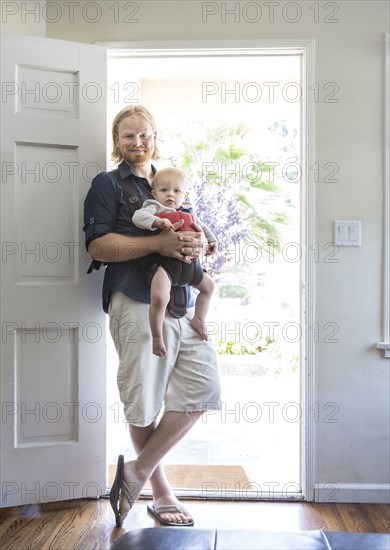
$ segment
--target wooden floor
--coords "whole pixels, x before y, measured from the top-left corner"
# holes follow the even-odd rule
[[[6,550],[72,550],[109,549],[111,544],[128,530],[144,527],[158,526],[146,511],[147,500],[141,500],[134,506],[121,529],[115,528],[113,516],[108,500],[82,500],[0,509],[0,548]],[[195,518],[195,527],[204,528],[235,529],[254,529],[262,531],[292,531],[321,529],[332,531],[367,532],[390,533],[390,509],[389,505],[361,504],[322,504],[282,502],[223,502],[187,501],[185,504]]]

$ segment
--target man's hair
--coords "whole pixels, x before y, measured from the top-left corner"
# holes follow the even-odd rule
[[[188,182],[187,177],[184,171],[181,169],[174,167],[166,167],[157,171],[154,177],[152,184],[152,188],[155,189],[156,184],[158,185],[159,176],[167,172],[172,172],[180,175],[182,178],[186,187],[188,186]]]
[[[116,116],[113,121],[112,126],[112,135],[113,147],[111,156],[114,161],[119,163],[124,159],[119,149],[116,144],[116,137],[118,134],[118,127],[121,122],[126,118],[130,116],[141,116],[151,124],[153,131],[156,134],[154,148],[152,159],[155,160],[159,158],[159,154],[157,144],[157,130],[156,123],[152,115],[144,106],[140,105],[134,105],[130,106],[127,106],[120,111]]]

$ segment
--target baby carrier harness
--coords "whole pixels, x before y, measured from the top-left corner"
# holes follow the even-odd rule
[[[142,207],[143,200],[138,195],[137,185],[131,180],[125,180],[121,177],[118,169],[113,171],[113,172],[118,182],[121,187],[128,207],[132,216],[136,210]],[[183,317],[187,311],[187,287],[171,286],[170,300],[167,307],[168,310],[174,317],[179,318]],[[95,270],[99,270],[101,266],[104,262],[97,260],[93,260],[87,272],[89,274]]]

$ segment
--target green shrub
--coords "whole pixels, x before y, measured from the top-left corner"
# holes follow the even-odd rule
[[[248,291],[245,287],[238,285],[230,285],[224,284],[226,285],[221,285],[219,288],[219,297],[222,298],[238,298],[242,299],[246,297],[248,295]]]
[[[214,342],[217,354],[242,355],[256,355],[266,350],[273,341],[267,337],[260,343],[253,344],[249,343],[245,343],[237,342],[233,340],[224,340],[226,341],[217,340]]]

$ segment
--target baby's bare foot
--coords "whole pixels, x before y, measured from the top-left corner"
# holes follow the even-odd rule
[[[191,326],[198,332],[201,337],[203,341],[207,341],[208,337],[207,330],[205,322],[198,318],[193,317],[190,322]]]
[[[162,336],[153,336],[153,354],[154,354],[161,357],[167,355],[167,353],[164,342]]]

